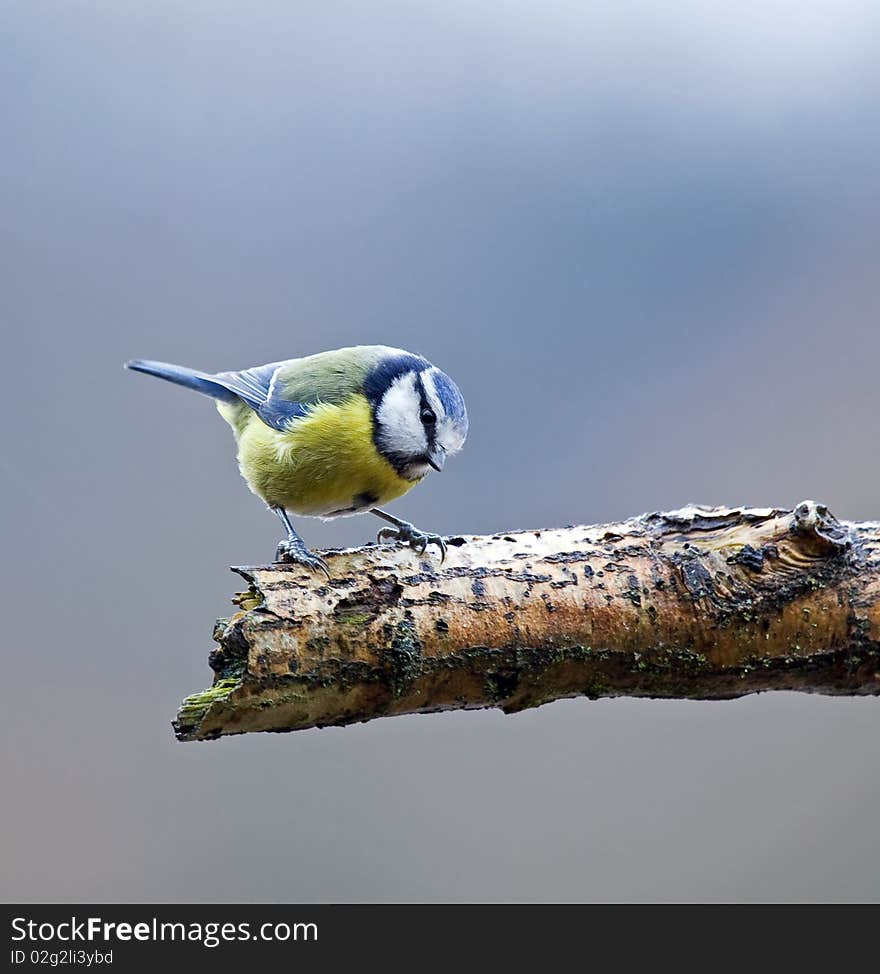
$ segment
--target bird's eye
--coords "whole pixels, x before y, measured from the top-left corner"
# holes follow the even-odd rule
[[[424,425],[433,425],[436,421],[436,416],[433,410],[429,408],[425,408],[421,410],[420,417]]]

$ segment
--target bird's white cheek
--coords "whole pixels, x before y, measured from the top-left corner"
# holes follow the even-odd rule
[[[419,418],[419,398],[414,386],[411,376],[403,376],[394,382],[385,394],[376,412],[376,418],[383,446],[388,451],[404,456],[412,456],[423,455],[427,449],[427,440],[423,426]]]
[[[448,420],[444,420],[438,429],[437,434],[437,441],[446,450],[447,454],[452,455],[460,451],[463,446],[465,438],[462,434],[461,430]]]

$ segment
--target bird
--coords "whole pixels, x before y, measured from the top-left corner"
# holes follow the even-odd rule
[[[433,469],[441,472],[448,457],[461,451],[469,429],[465,401],[455,381],[421,355],[385,345],[362,345],[331,350],[250,368],[213,374],[163,362],[137,359],[124,363],[127,369],[154,376],[212,397],[220,414],[234,431],[239,469],[248,486],[282,522],[287,536],[276,546],[275,561],[293,563],[331,575],[325,560],[310,551],[291,523],[290,514],[328,519],[370,512],[387,523],[377,534],[377,541],[397,540],[424,554],[429,544],[438,546],[442,564],[448,548],[440,535],[423,531],[379,507],[407,493]]]

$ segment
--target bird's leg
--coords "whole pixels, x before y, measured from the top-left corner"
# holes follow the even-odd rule
[[[429,544],[435,544],[439,547],[441,554],[441,564],[445,559],[447,551],[447,545],[443,538],[437,534],[423,532],[409,522],[398,518],[379,509],[373,508],[370,512],[395,526],[391,528],[381,528],[377,535],[377,539],[380,543],[386,539],[399,541],[407,543],[421,554],[424,554]]]
[[[270,506],[270,508],[281,520],[287,532],[287,538],[280,541],[276,550],[276,562],[287,562],[299,564],[310,568],[322,570],[330,579],[330,571],[324,560],[310,551],[295,530],[292,525],[286,511],[282,507]]]

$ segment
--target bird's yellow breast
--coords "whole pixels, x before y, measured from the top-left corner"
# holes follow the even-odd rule
[[[218,409],[236,433],[239,468],[250,489],[268,503],[300,515],[329,516],[352,513],[385,503],[404,494],[418,482],[403,479],[375,447],[370,405],[365,396],[357,395],[339,404],[318,404],[303,418],[294,422],[288,431],[280,432],[266,425],[248,407],[218,403]]]

